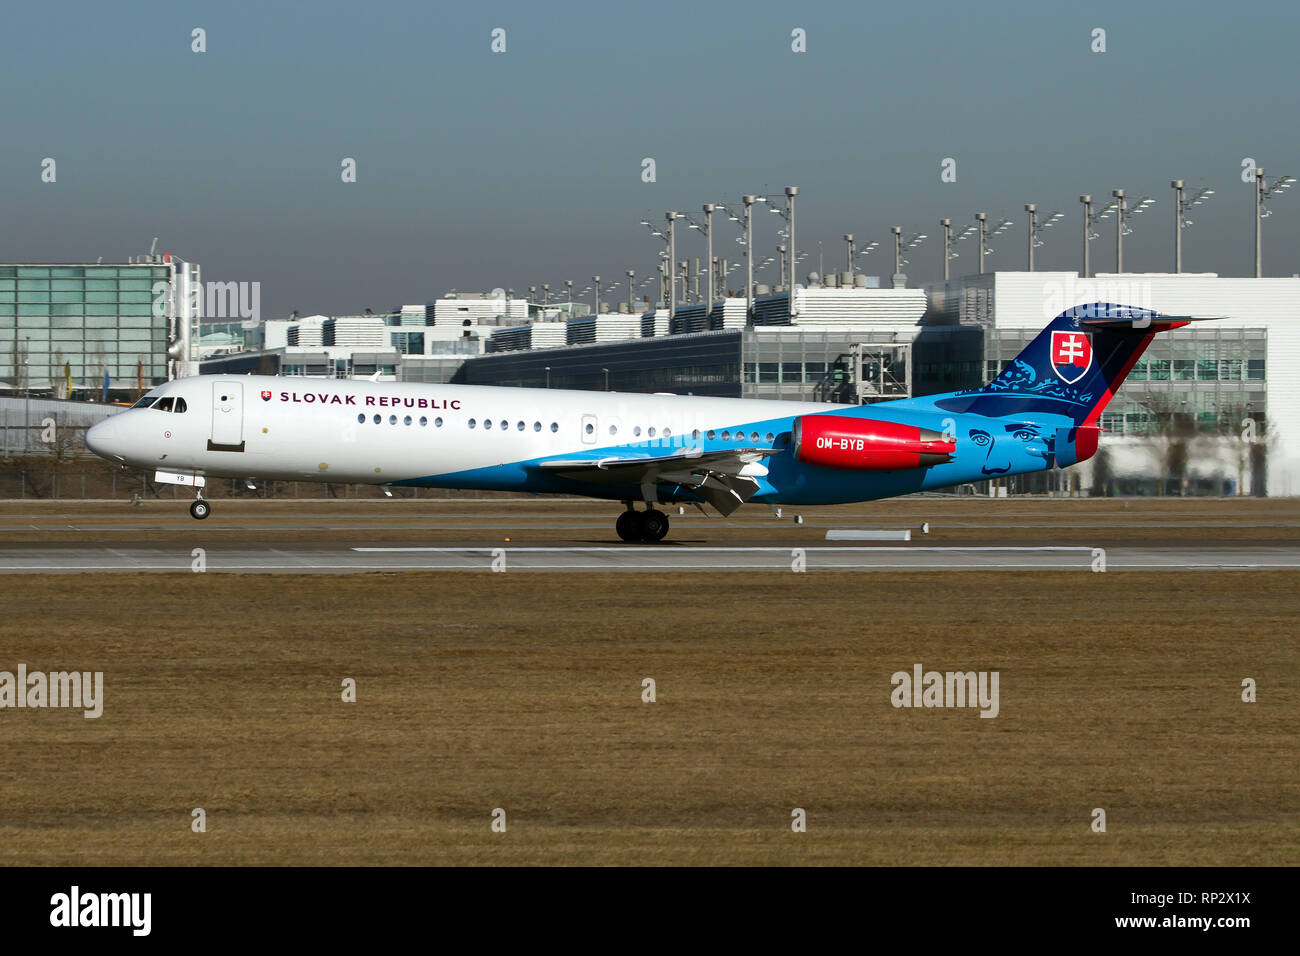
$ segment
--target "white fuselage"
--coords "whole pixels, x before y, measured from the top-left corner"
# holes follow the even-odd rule
[[[767,441],[788,428],[791,417],[843,406],[669,395],[250,376],[198,376],[167,383],[147,393],[156,406],[132,408],[97,425],[87,434],[87,446],[104,457],[136,466],[205,476],[385,484],[401,482],[468,487],[491,485],[478,480],[459,482],[447,476],[614,448],[624,453],[666,454],[685,447],[713,448]],[[164,411],[156,407],[167,399],[184,399],[185,412]]]

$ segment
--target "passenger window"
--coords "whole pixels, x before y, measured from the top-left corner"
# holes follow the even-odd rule
[[[389,423],[393,425],[397,424],[397,416],[391,414],[389,418]]]
[[[552,422],[550,426],[550,429],[553,433],[558,432],[558,423]]]
[[[535,422],[533,427],[535,432],[540,432],[542,427],[540,421]]]
[[[774,441],[774,437],[773,433],[769,432],[766,436],[766,442],[770,445]]]
[[[522,420],[517,423],[517,430],[521,432],[525,430],[525,424]]]
[[[484,421],[484,429],[492,429],[492,421],[489,419]]]
[[[641,432],[641,426],[635,426],[633,430],[634,436],[640,436]]]
[[[381,417],[378,413],[373,416],[373,423],[377,425],[381,423]]]
[[[672,433],[668,427],[663,430],[663,436],[666,438],[671,437]]]
[[[612,436],[617,434],[617,426],[612,424],[609,428],[609,434]]]
[[[507,431],[509,427],[509,423],[505,420],[501,420],[500,425],[500,429],[503,431]]]
[[[721,435],[722,441],[730,441],[730,434],[729,430],[724,430]],[[712,437],[712,435],[709,436]]]
[[[700,436],[700,433],[698,429],[694,429],[692,432],[692,440],[698,440]]]
[[[476,419],[470,418],[467,423],[469,428],[472,429],[476,427]]]
[[[437,417],[434,421],[435,427],[441,428],[443,424],[443,420],[441,417]]]
[[[428,423],[427,417],[421,416],[419,423],[421,427],[426,427]]]
[[[404,419],[404,423],[406,426],[410,426],[413,420],[411,416],[407,415]]]
[[[715,430],[709,430],[706,436],[708,440],[714,440],[715,436]]]
[[[594,434],[594,427],[591,423],[587,423],[585,427],[585,434]]]
[[[357,419],[358,423],[365,423],[365,417],[364,413],[360,413],[362,414],[358,414]]]

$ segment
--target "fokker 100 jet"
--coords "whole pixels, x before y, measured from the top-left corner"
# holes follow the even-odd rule
[[[569,494],[624,502],[615,530],[624,541],[660,541],[668,533],[669,519],[656,504],[708,504],[726,517],[746,503],[817,505],[864,501],[1072,465],[1095,454],[1101,414],[1155,334],[1184,326],[1193,318],[1101,303],[1071,308],[1058,316],[983,388],[857,406],[670,395],[251,376],[204,375],[174,380],[148,391],[134,406],[91,427],[84,441],[93,452],[113,462],[155,470],[156,480],[195,487],[192,517],[205,519],[211,510],[201,491],[207,478],[286,480]]]

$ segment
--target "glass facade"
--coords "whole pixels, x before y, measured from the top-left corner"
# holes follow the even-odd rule
[[[605,390],[636,392],[665,392],[740,398],[741,334],[738,330],[625,340],[617,343],[536,350],[492,353],[467,360],[453,378],[453,383]]]
[[[142,374],[145,389],[167,380],[168,319],[165,305],[155,310],[155,284],[170,281],[170,268],[154,264],[118,265],[0,265],[0,378],[17,388],[57,388],[69,374],[74,388],[102,388],[106,369],[114,386],[135,388],[138,374]]]

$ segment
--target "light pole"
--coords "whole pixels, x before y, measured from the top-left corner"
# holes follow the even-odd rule
[[[600,313],[600,276],[596,274],[593,278],[594,287],[593,312],[597,317]]]
[[[543,308],[549,304],[549,288],[550,288],[548,283],[544,283],[542,286],[543,294]]]
[[[625,272],[628,279],[628,304],[629,314],[634,314],[634,291],[635,271],[630,269]]]
[[[951,241],[951,226],[952,222],[950,218],[942,218],[939,221],[944,231],[943,248],[943,268],[944,280],[948,281],[950,277],[950,269],[949,265]]]
[[[714,300],[714,289],[713,282],[714,274],[712,266],[712,246],[711,217],[716,204],[706,203],[701,206],[705,216],[704,232],[706,240],[706,265],[708,272],[708,277],[706,283],[706,315],[712,311]]]
[[[675,278],[672,273],[672,265],[675,261],[675,222],[679,214],[673,210],[664,214],[668,225],[668,257],[669,267],[667,271],[669,290],[669,298],[668,302],[670,324],[675,314],[676,296]]]
[[[567,288],[567,300],[571,305],[573,301],[573,292],[574,280],[565,280]]]
[[[605,391],[609,391],[609,368],[601,368],[604,374],[605,382]]]
[[[952,251],[952,245],[968,237],[977,229],[973,224],[964,228],[954,239],[951,234],[951,219],[945,218],[938,221],[944,229],[944,245],[943,249],[944,271],[944,278],[946,282],[950,277],[950,260],[959,257],[957,253]]]
[[[1116,239],[1116,274],[1123,274],[1123,237],[1125,233],[1124,226],[1126,209],[1124,189],[1114,189],[1112,194],[1116,201],[1117,226]]]
[[[1090,278],[1090,242],[1100,235],[1092,232],[1092,227],[1109,216],[1111,212],[1117,208],[1117,201],[1113,200],[1109,203],[1098,213],[1094,215],[1092,211],[1093,200],[1091,194],[1081,194],[1079,200],[1084,205],[1083,234],[1083,267],[1082,278]]]
[[[747,194],[742,197],[745,209],[744,214],[746,273],[746,315],[747,323],[752,320],[753,270],[752,237],[752,206],[760,198],[753,195]]]
[[[550,387],[550,377],[551,367],[546,365],[545,370],[545,374],[546,388],[549,389]]]
[[[795,198],[798,194],[800,188],[796,186],[787,186],[784,191],[786,196],[786,205],[784,210],[769,205],[770,211],[781,216],[787,223],[787,245],[788,265],[787,269],[789,280],[787,291],[787,309],[789,315],[793,315],[795,311],[794,289],[796,272],[797,250],[795,234]]]
[[[1004,218],[996,224],[991,233],[987,231],[987,214],[982,212],[976,212],[975,217],[977,225],[979,249],[978,266],[978,274],[984,274],[984,259],[987,254],[991,254],[994,250],[986,246],[986,238],[995,237],[1003,233],[1014,223]]]
[[[706,315],[711,312],[714,300],[714,269],[710,266],[713,262],[711,220],[712,214],[718,206],[712,203],[704,203],[702,207],[705,219],[703,225],[697,223],[688,216],[685,216],[690,228],[700,231],[706,239],[706,253],[705,262],[709,265],[706,283]]]
[[[894,273],[897,277],[902,272],[902,265],[908,264],[908,260],[903,258],[903,253],[910,252],[929,236],[920,233],[916,233],[906,241],[902,240],[902,232],[901,227],[895,226],[890,228],[895,238],[895,264]]]
[[[1023,206],[1029,215],[1028,228],[1028,272],[1034,272],[1034,249],[1044,244],[1037,236],[1040,231],[1051,227],[1058,221],[1063,218],[1063,214],[1059,212],[1052,212],[1040,226],[1037,221],[1037,204],[1027,204]]]
[[[1112,193],[1115,199],[1117,218],[1116,273],[1123,273],[1123,239],[1125,235],[1131,234],[1132,230],[1126,226],[1127,219],[1140,213],[1154,204],[1155,200],[1145,196],[1141,197],[1132,207],[1129,206],[1124,189],[1115,189]]]
[[[846,271],[852,276],[854,272],[854,236],[852,233],[843,235],[847,245]]]
[[[1264,167],[1255,167],[1255,277],[1262,277],[1262,219],[1272,214],[1263,204],[1266,200],[1290,187],[1296,180],[1290,176],[1277,177],[1271,185],[1266,180]]]
[[[661,284],[658,301],[668,305],[671,317],[675,309],[675,284],[672,269],[672,257],[675,253],[675,220],[681,215],[676,212],[667,212],[665,216],[668,226],[667,233],[656,230],[648,220],[641,220],[641,224],[647,227],[653,236],[666,243],[667,250],[660,253],[659,271]]]
[[[1176,196],[1175,257],[1175,274],[1181,273],[1182,239],[1182,231],[1184,227],[1194,225],[1191,220],[1186,219],[1186,209],[1203,203],[1209,196],[1213,195],[1215,191],[1208,187],[1202,187],[1187,201],[1184,197],[1185,181],[1180,179],[1171,181],[1171,186],[1175,191]]]

